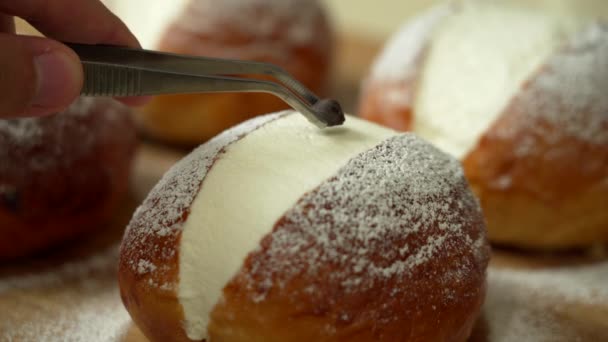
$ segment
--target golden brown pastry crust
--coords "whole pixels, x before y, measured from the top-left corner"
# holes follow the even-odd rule
[[[261,247],[250,253],[241,270],[224,289],[223,297],[212,312],[208,329],[211,340],[244,341],[466,341],[481,308],[485,293],[485,271],[489,257],[482,214],[462,174],[450,174],[455,164],[436,162],[440,157],[429,147],[409,135],[394,137],[354,158],[335,175],[307,194],[277,222],[273,231],[262,240]],[[375,178],[377,184],[368,183]],[[360,197],[374,198],[368,201]]]
[[[523,130],[506,139],[495,133],[506,127],[514,127],[513,120],[523,120],[516,112],[508,111],[479,142],[477,146],[464,160],[464,168],[473,189],[479,197],[487,219],[489,236],[492,241],[503,244],[529,248],[558,249],[581,247],[608,241],[608,213],[604,204],[608,196],[608,145],[594,146],[570,136],[548,144],[545,138],[530,130]],[[526,141],[534,152],[523,156],[516,154],[521,141]],[[548,129],[557,130],[561,129],[538,121],[532,124],[546,125]]]
[[[194,0],[176,22],[169,27],[159,44],[160,51],[199,56],[258,61],[270,63],[280,66],[315,93],[323,95],[327,89],[333,49],[333,34],[328,19],[317,1],[299,2],[300,6],[309,6],[313,8],[307,10],[315,15],[309,22],[292,23],[292,17],[272,18],[281,24],[262,35],[245,30],[236,29],[241,23],[231,21],[232,14],[223,17],[211,17],[196,9],[197,2],[207,2],[211,0]],[[144,131],[152,137],[171,143],[192,146],[205,141],[226,129],[255,116],[288,108],[289,106],[273,95],[257,93],[229,93],[223,94],[170,95],[156,97],[138,116],[138,120]],[[288,30],[294,25],[307,25],[315,39],[289,44]],[[255,12],[257,16],[282,15],[279,11],[275,11],[276,2],[272,1],[256,1]],[[214,31],[192,29],[192,24],[186,25],[182,22],[185,16],[194,16],[202,25],[212,23],[218,27]],[[215,6],[225,6],[218,2]]]
[[[482,214],[456,162],[446,158],[441,165],[427,152],[433,148],[411,136],[395,138],[354,159],[351,166],[302,197],[300,201],[282,217],[256,250],[250,253],[240,270],[224,289],[223,296],[212,311],[208,328],[209,338],[214,341],[430,341],[466,341],[483,304],[485,292],[485,273],[489,256]],[[186,189],[198,193],[205,171],[199,182],[181,184],[183,173],[174,173],[165,178],[137,212],[126,233],[122,248],[119,275],[122,298],[133,319],[151,341],[189,341],[183,329],[184,313],[177,298],[181,226],[188,216],[190,202],[178,199],[174,189]],[[403,173],[394,155],[403,155],[409,145],[419,165],[434,164],[422,174],[408,162],[409,172],[431,179],[416,183],[400,182],[397,175],[410,180],[410,173]],[[389,177],[381,177],[391,183],[379,189],[368,187],[361,177],[378,178],[377,173],[369,173],[369,160],[375,160],[380,173],[387,169]],[[369,207],[361,208],[354,198],[371,194],[381,196]],[[355,217],[363,212],[370,221],[358,227],[348,222],[347,217]],[[218,145],[203,157],[214,161],[224,148]],[[179,204],[180,210],[163,207],[162,195]],[[303,241],[311,241],[304,249],[296,247]],[[359,274],[356,260],[365,261]],[[327,254],[329,262],[313,257]],[[385,225],[375,230],[373,222]],[[148,263],[154,265],[153,271],[146,267]],[[185,162],[196,164],[196,158]],[[435,180],[436,187],[427,188]],[[340,197],[348,193],[355,197]]]
[[[182,326],[184,319],[184,313],[182,307],[177,298],[179,256],[177,252],[167,255],[167,251],[173,251],[178,250],[181,237],[181,232],[169,236],[152,235],[143,243],[159,247],[152,249],[146,249],[131,245],[127,246],[123,243],[121,250],[118,275],[118,279],[122,301],[133,320],[144,334],[153,341],[189,341]],[[163,265],[163,269],[158,272],[139,273],[135,271],[137,264],[142,258]],[[183,220],[187,219],[187,212],[183,212]],[[124,240],[129,241],[129,230]]]
[[[330,262],[316,269],[312,277],[300,274],[279,287],[269,291],[263,300],[259,300],[260,294],[266,290],[263,274],[268,273],[279,279],[285,276],[271,269],[269,258],[294,258],[288,251],[279,256],[269,252],[269,247],[276,232],[285,229],[299,229],[288,224],[284,217],[275,227],[275,231],[263,240],[261,249],[249,255],[240,273],[225,287],[223,297],[213,310],[208,330],[211,340],[240,342],[251,341],[268,342],[291,341],[297,342],[316,341],[406,341],[411,342],[434,341],[466,341],[470,335],[485,298],[485,269],[489,256],[487,246],[480,245],[476,255],[465,248],[457,252],[447,247],[433,256],[432,260],[414,269],[408,274],[402,274],[368,288],[361,288],[348,293],[332,277],[342,269]],[[409,241],[413,249],[423,246],[442,233],[438,226],[426,229],[415,236],[390,241],[397,246]],[[466,208],[459,213],[471,220],[472,224],[463,228],[472,239],[477,239],[484,230],[484,223],[480,213],[475,213]],[[465,274],[461,280],[447,283],[442,279],[442,275],[461,268]],[[386,262],[378,250],[371,262]],[[448,244],[465,244],[454,240]],[[316,291],[305,291],[313,285]],[[310,246],[322,252],[320,246]],[[253,287],[250,279],[256,279]],[[464,269],[463,264],[473,267]]]
[[[135,130],[128,109],[112,100],[79,99],[64,112],[48,117],[4,121],[0,126],[0,233],[0,260],[25,256],[48,248],[104,225],[113,213],[127,191],[130,168],[136,145]]]
[[[525,84],[496,122],[490,128],[464,160],[465,172],[485,211],[490,238],[495,242],[523,247],[548,249],[582,247],[608,241],[608,211],[605,204],[608,197],[608,102],[605,98],[603,85],[608,85],[608,26],[592,26],[573,39],[570,44],[550,58],[546,65]]]

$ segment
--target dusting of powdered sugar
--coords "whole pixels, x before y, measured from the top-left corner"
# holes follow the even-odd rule
[[[139,274],[144,274],[148,273],[153,272],[157,269],[156,265],[149,261],[144,259],[140,259],[137,264],[137,269]]]
[[[129,315],[123,306],[116,286],[110,286],[89,282],[81,295],[89,296],[79,301],[73,299],[74,295],[63,293],[49,297],[39,304],[41,310],[28,313],[27,321],[23,321],[15,317],[13,323],[11,319],[0,322],[0,341],[32,341],[61,342],[65,341],[76,342],[102,342],[119,341],[132,324]],[[59,310],[46,308],[50,301],[63,309]],[[50,310],[54,314],[49,314]]]
[[[408,80],[416,76],[420,68],[420,63],[426,49],[436,29],[439,25],[453,9],[451,4],[440,4],[405,24],[399,31],[392,36],[381,53],[377,58],[372,67],[371,80],[389,81],[387,80],[397,81]]]
[[[117,127],[122,128],[125,122],[130,120],[127,110],[122,106],[110,99],[87,98],[83,97],[78,99],[64,111],[50,116],[0,120],[0,160],[16,162],[0,163],[0,174],[4,174],[13,168],[32,170],[36,171],[58,166],[66,165],[79,158],[90,153],[95,146],[105,139],[117,139]],[[23,155],[32,155],[25,163],[17,165],[17,161],[21,162]],[[130,137],[134,135],[134,130],[125,136]],[[46,153],[36,153],[42,150]],[[111,132],[112,138],[107,136]]]
[[[127,228],[123,241],[123,253],[140,256],[133,259],[127,258],[133,271],[139,274],[153,273],[165,269],[141,258],[150,255],[158,246],[149,242],[150,238],[177,236],[180,232],[191,205],[198,193],[204,179],[215,161],[228,145],[232,144],[246,134],[284,114],[279,113],[254,118],[226,131],[199,147],[171,168],[151,191],[145,201],[136,210]],[[160,254],[161,261],[174,257],[176,252],[173,248],[169,248]]]
[[[317,0],[225,0],[221,1],[205,0],[192,0],[176,23],[182,28],[192,32],[213,35],[221,35],[231,31],[255,37],[257,44],[263,44],[265,40],[272,41],[280,37],[289,46],[297,46],[306,45],[316,40],[316,24],[321,15],[322,8]]]
[[[502,284],[509,283],[513,285],[522,286],[526,288],[528,293],[580,303],[591,304],[608,303],[608,262],[601,262],[601,263],[583,266],[573,267],[562,267],[551,269],[529,270],[519,270],[500,268],[491,268],[489,272],[489,279],[490,285],[495,284]]]
[[[27,290],[35,288],[44,288],[48,287],[59,286],[69,281],[87,277],[110,269],[115,269],[118,258],[118,246],[113,247],[94,255],[79,261],[71,261],[50,270],[42,270],[38,272],[10,276],[0,277],[0,295],[15,290]]]
[[[557,142],[565,136],[574,137],[590,144],[603,145],[608,144],[608,24],[604,23],[594,23],[574,36],[572,40],[561,50],[554,54],[540,72],[529,81],[514,100],[513,107],[515,111],[529,115],[531,119],[521,120],[519,125],[530,126],[529,122],[544,122],[555,128],[548,128],[542,124],[534,124],[532,128],[540,133],[549,142]],[[516,127],[504,127],[497,134],[508,138],[520,129]]]
[[[608,262],[603,262],[596,265],[538,270],[518,270],[491,267],[488,273],[488,292],[483,313],[488,332],[488,341],[503,342],[520,340],[549,341],[585,341],[581,331],[577,331],[576,324],[571,318],[562,317],[575,306],[584,308],[597,306],[605,308],[608,304]],[[604,334],[604,339],[608,334]]]
[[[53,134],[59,138],[63,131],[67,127],[81,131],[89,131],[90,127],[83,126],[79,120],[92,114],[94,106],[99,105],[99,99],[82,97],[69,106],[65,111],[51,116],[0,120],[0,134],[6,136],[7,144],[18,146],[34,146],[41,143],[46,134]],[[116,120],[121,117],[116,107],[110,107],[104,112],[104,116],[109,120]],[[91,139],[84,139],[78,143],[84,148],[88,146],[92,143]]]
[[[449,282],[463,281],[469,275],[474,274],[480,277],[484,275],[488,252],[484,234],[481,210],[477,201],[470,191],[458,161],[448,156],[410,133],[391,138],[350,160],[336,175],[302,198],[284,217],[254,254],[248,286],[257,290],[254,301],[262,301],[274,286],[281,288],[292,279],[305,274],[314,280],[319,269],[333,263],[329,283],[340,284],[344,292],[365,291],[389,279],[403,279],[419,266],[424,265],[440,255],[453,253],[474,256],[454,269],[448,269],[437,276]],[[312,293],[317,291],[314,281],[307,290]],[[261,253],[262,257],[256,258],[255,253]]]
[[[0,276],[0,303],[5,307],[14,307],[14,310],[3,310],[0,314],[0,341],[61,341],[86,342],[118,341],[131,324],[131,320],[121,301],[116,280],[118,256],[118,246],[113,246],[107,249],[78,261],[70,261],[58,267],[20,275]]]

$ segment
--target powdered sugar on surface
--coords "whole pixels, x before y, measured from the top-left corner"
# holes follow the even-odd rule
[[[608,333],[597,332],[591,331],[587,328],[578,326],[576,319],[571,318],[578,316],[575,309],[591,312],[593,307],[602,308],[605,315],[608,302],[608,261],[593,265],[574,267],[563,267],[554,269],[520,270],[497,268],[490,268],[488,275],[488,291],[483,315],[488,327],[488,340],[493,342],[522,341],[572,341],[601,340],[608,337]],[[584,316],[581,321],[589,321]]]
[[[55,268],[48,270],[42,270],[41,272],[29,273],[4,277],[0,276],[0,295],[7,293],[14,290],[27,290],[35,288],[44,288],[60,286],[69,281],[77,280],[83,278],[96,274],[99,272],[103,273],[116,268],[116,263],[118,259],[118,249],[116,245],[101,253],[92,256],[83,260],[67,262]]]
[[[549,268],[534,270],[519,270],[496,268],[492,268],[489,273],[490,284],[511,284],[515,286],[525,287],[530,293],[555,299],[561,299],[579,303],[594,304],[608,304],[608,283],[608,261],[596,264],[576,267],[560,267],[553,269]]]
[[[279,222],[273,231],[253,254],[248,287],[257,289],[254,301],[262,301],[274,287],[283,288],[289,281],[304,274],[313,279],[328,265],[333,265],[327,283],[340,285],[344,292],[365,291],[390,279],[406,279],[416,268],[453,252],[462,257],[462,263],[453,269],[446,269],[438,276],[447,284],[466,281],[484,274],[488,256],[480,207],[468,187],[459,163],[412,134],[404,134],[387,140],[374,148],[355,157],[332,178],[304,196]],[[318,283],[313,281],[308,289],[311,293],[318,292]]]
[[[385,47],[374,63],[372,70],[371,79],[382,81],[388,80],[397,81],[409,80],[418,74],[420,67],[421,60],[434,32],[441,22],[452,10],[451,5],[445,4],[441,4],[431,9],[407,23],[388,41]]]
[[[66,264],[53,271],[24,275],[16,277],[0,277],[0,302],[3,308],[10,307],[4,302],[13,300],[13,310],[3,310],[0,314],[0,341],[120,341],[132,324],[128,314],[121,304],[115,280],[117,250],[115,246],[83,260]],[[482,316],[483,324],[487,324],[487,336],[481,341],[503,342],[518,341],[575,341],[602,340],[580,331],[568,316],[564,317],[561,313],[571,311],[572,305],[584,305],[608,307],[608,262],[585,266],[527,270],[491,267],[488,272],[488,293]],[[24,292],[36,300],[24,300]],[[36,296],[33,291],[42,293]]]
[[[255,118],[226,131],[195,150],[171,168],[151,191],[147,198],[135,212],[132,219],[127,228],[123,242],[123,252],[133,271],[139,274],[161,272],[166,269],[144,259],[153,252],[164,261],[176,256],[175,246],[167,247],[158,255],[158,245],[150,243],[150,238],[177,236],[180,232],[191,205],[198,193],[201,185],[214,162],[227,146],[238,140],[244,135],[283,115],[279,113]]]
[[[565,47],[550,58],[544,68],[525,85],[520,93],[514,100],[513,109],[530,116],[530,120],[519,120],[519,126],[502,128],[498,134],[502,136],[509,137],[522,127],[530,127],[539,133],[550,142],[557,142],[565,136],[574,137],[588,143],[600,145],[608,145],[608,24],[593,23],[576,35]],[[537,122],[549,123],[551,128]]]
[[[118,245],[78,261],[69,262],[56,268],[35,273],[0,277],[0,304],[3,309],[0,313],[0,341],[72,341],[76,342],[117,341],[131,324],[131,320],[121,302],[116,281],[118,254]]]

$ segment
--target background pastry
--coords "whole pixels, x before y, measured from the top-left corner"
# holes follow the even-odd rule
[[[127,190],[131,163],[135,152],[136,134],[129,109],[111,99],[100,99],[80,98],[64,112],[49,117],[0,120],[0,212],[0,260],[24,256],[42,250],[103,226],[114,212]]]
[[[212,57],[268,62],[282,67],[314,92],[323,95],[327,86],[333,49],[333,33],[323,7],[317,0],[289,0],[285,1],[267,0],[233,0],[220,2],[208,0],[192,0],[163,35],[158,46],[160,50],[176,53]],[[249,93],[228,93],[224,94],[207,94],[164,96],[157,97],[138,117],[144,130],[151,136],[168,142],[186,145],[195,145],[242,121],[257,115],[288,108],[283,101],[269,94]]]
[[[463,161],[467,177],[479,197],[487,219],[490,239],[498,243],[535,248],[572,248],[608,241],[608,214],[601,203],[608,201],[608,102],[604,92],[608,87],[608,26],[584,18],[511,6],[501,2],[465,1],[454,4],[437,7],[408,24],[388,44],[363,88],[360,114],[365,118],[403,130],[412,130]]]

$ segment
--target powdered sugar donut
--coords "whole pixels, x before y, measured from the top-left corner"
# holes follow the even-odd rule
[[[134,155],[136,143],[135,129],[127,108],[110,99],[98,100],[83,98],[78,100],[62,113],[47,117],[4,120],[0,120],[0,260],[23,256],[45,249],[102,226],[108,219],[126,191],[131,162]]]
[[[226,132],[194,151],[167,173],[135,213],[122,243],[119,276],[122,298],[133,319],[151,341],[178,340],[281,341],[374,341],[465,341],[480,310],[485,291],[485,273],[489,251],[485,237],[483,216],[458,162],[411,134],[402,134],[350,117],[344,127],[317,130],[297,113],[287,112],[253,119]]]
[[[280,66],[314,92],[324,94],[327,85],[333,48],[333,33],[323,7],[317,0],[237,0],[224,1],[200,0],[191,0],[182,13],[166,31],[158,46],[160,50],[182,54],[265,62]],[[189,145],[196,145],[216,135],[226,129],[253,116],[288,108],[282,100],[268,94],[237,93],[233,94],[208,94],[165,96],[157,98],[138,116],[143,129],[151,136],[168,142]]]
[[[363,89],[361,108],[363,117],[398,129],[414,131],[440,148],[463,161],[466,175],[480,199],[487,219],[490,239],[499,243],[522,247],[548,249],[582,247],[598,242],[608,242],[608,213],[602,204],[608,200],[608,106],[604,90],[608,88],[608,26],[582,17],[509,5],[505,2],[469,1],[458,1],[458,6],[438,7],[409,23],[393,38],[379,58]]]

